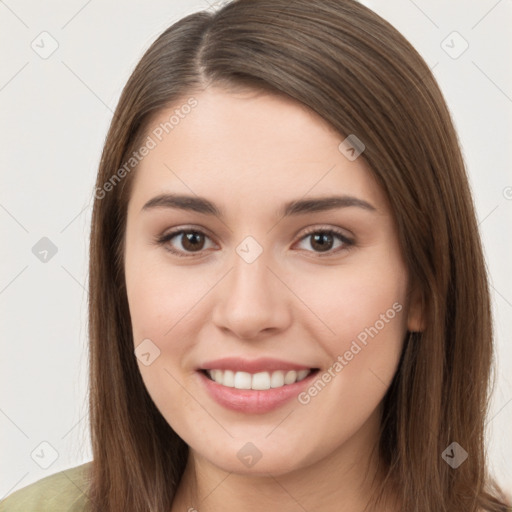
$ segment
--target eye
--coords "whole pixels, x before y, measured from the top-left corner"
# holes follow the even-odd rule
[[[185,229],[181,228],[170,232],[156,238],[156,243],[163,246],[168,251],[180,257],[192,256],[196,253],[201,253],[205,248],[205,242],[210,239],[203,231],[196,229]],[[309,246],[313,248],[314,252],[325,253],[331,255],[347,249],[356,243],[342,232],[332,228],[326,229],[316,227],[308,230],[298,242],[303,243],[306,239],[310,239]],[[332,250],[335,243],[336,239],[340,242],[336,250]],[[182,248],[175,248],[179,244]]]
[[[308,245],[316,250],[312,252],[328,253],[325,255],[330,255],[335,254],[343,250],[347,250],[350,246],[354,245],[354,241],[348,237],[342,232],[333,228],[325,229],[315,227],[308,230],[304,236],[299,240],[302,242],[309,238],[310,240]],[[336,250],[332,250],[334,244],[336,239],[341,242],[338,246]],[[321,256],[325,256],[322,253]]]
[[[166,250],[180,257],[186,257],[188,253],[201,252],[204,248],[205,240],[210,238],[206,234],[199,230],[193,229],[180,229],[168,233],[159,237],[157,237],[156,242],[160,245],[164,246]],[[180,245],[185,250],[177,249],[170,243],[175,237]]]

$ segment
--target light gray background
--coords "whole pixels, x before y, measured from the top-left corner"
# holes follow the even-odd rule
[[[92,194],[102,145],[122,88],[141,55],[164,29],[187,14],[209,8],[206,0],[102,1],[45,2],[8,0],[0,2],[0,67],[1,153],[0,225],[2,232],[2,264],[0,268],[1,347],[0,428],[0,498],[47,475],[91,460],[87,414],[87,260]],[[512,246],[510,234],[512,223],[511,123],[512,99],[511,34],[512,0],[453,1],[395,0],[363,2],[390,22],[408,38],[434,70],[455,120],[470,175],[491,278],[497,343],[497,385],[489,418],[489,458],[499,482],[512,491],[512,446],[510,427],[512,420],[512,351],[510,341],[512,322]],[[31,250],[42,237],[48,237],[59,251],[44,264]],[[51,50],[52,38],[59,44],[56,52],[44,59],[38,53]],[[469,47],[459,57],[466,40]],[[39,36],[45,30],[52,36]]]

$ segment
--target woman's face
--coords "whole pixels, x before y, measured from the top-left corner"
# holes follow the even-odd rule
[[[136,170],[128,211],[125,251],[126,282],[137,363],[150,396],[169,424],[190,447],[195,456],[225,470],[239,473],[282,474],[345,452],[358,461],[377,438],[381,402],[396,371],[406,330],[417,330],[421,317],[409,304],[406,269],[400,253],[395,225],[386,198],[357,152],[340,150],[341,137],[321,118],[294,101],[267,94],[229,92],[213,87],[159,114],[149,134],[148,151]],[[341,199],[322,202],[335,196]]]

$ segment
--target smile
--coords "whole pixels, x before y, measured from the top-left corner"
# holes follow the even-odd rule
[[[224,408],[241,413],[252,414],[269,412],[284,405],[289,402],[307,387],[319,372],[319,367],[309,367],[300,363],[269,358],[262,358],[251,360],[238,357],[229,357],[203,363],[196,369],[200,384],[208,396]]]
[[[222,386],[234,388],[242,390],[267,390],[273,388],[280,388],[284,386],[293,384],[302,380],[308,376],[313,370],[289,370],[265,371],[252,374],[248,372],[216,369],[204,370],[209,378]]]

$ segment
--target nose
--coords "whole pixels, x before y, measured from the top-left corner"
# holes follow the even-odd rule
[[[274,335],[288,326],[291,318],[291,293],[285,285],[286,279],[268,266],[268,261],[262,255],[252,263],[248,263],[236,255],[233,261],[233,266],[220,285],[216,287],[215,307],[213,315],[213,322],[219,329],[231,332],[235,337],[251,340],[267,335]]]

